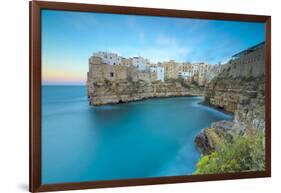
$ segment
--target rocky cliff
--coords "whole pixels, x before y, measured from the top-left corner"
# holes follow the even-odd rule
[[[203,95],[203,88],[195,84],[187,84],[180,80],[174,79],[176,80],[168,80],[164,82],[158,81],[152,82],[140,81],[142,80],[135,81],[129,80],[111,81],[106,80],[97,82],[93,81],[94,82],[88,82],[88,94],[89,100],[91,105],[98,105],[119,103],[123,103],[140,100],[148,98],[167,97],[178,96],[182,96]]]
[[[229,61],[224,67],[221,73],[205,86],[205,103],[211,106],[230,112],[234,114],[234,118],[233,122],[229,122],[223,121],[214,123],[208,128],[202,130],[198,135],[195,140],[196,145],[203,154],[209,153],[216,149],[216,144],[220,140],[229,141],[232,137],[238,133],[243,135],[252,129],[259,129],[264,130],[265,126],[264,122],[265,118],[264,93],[264,54],[264,47],[259,47],[258,49],[247,52],[242,56],[240,58]]]

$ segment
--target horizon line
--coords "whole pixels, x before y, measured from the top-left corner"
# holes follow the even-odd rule
[[[86,84],[41,84],[41,86],[85,86],[88,84],[84,83]]]

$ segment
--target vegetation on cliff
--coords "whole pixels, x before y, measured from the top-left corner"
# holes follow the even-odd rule
[[[221,141],[217,149],[212,152],[212,153],[207,155],[203,155],[197,164],[195,174],[203,174],[222,173],[226,173],[248,171],[260,171],[264,170],[265,157],[264,138],[264,132],[259,130],[253,130],[252,133],[244,135],[238,135],[233,139],[231,143],[228,141]]]

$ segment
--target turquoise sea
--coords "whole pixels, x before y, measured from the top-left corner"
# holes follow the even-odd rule
[[[195,137],[203,127],[208,127],[213,121],[226,120],[231,120],[233,117],[211,108],[199,104],[204,97],[184,97],[152,99],[124,104],[109,105],[94,107],[88,105],[86,86],[42,86],[42,183],[46,184],[119,179],[138,178],[144,178],[164,176],[191,175],[200,156],[194,144]]]

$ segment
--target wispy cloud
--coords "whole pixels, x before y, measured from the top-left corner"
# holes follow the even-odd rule
[[[127,20],[126,21],[128,28],[129,30],[133,32],[131,33],[136,35],[139,42],[141,43],[145,43],[146,39],[146,36],[145,31],[137,21],[137,16],[127,16]]]
[[[129,27],[134,29],[137,28],[137,21],[136,16],[130,16],[126,18],[128,20],[126,20]]]
[[[191,49],[186,46],[182,45],[179,40],[174,37],[166,35],[160,34],[162,35],[155,36],[152,41],[147,44],[146,44],[144,49],[138,49],[140,48],[133,46],[135,45],[127,46],[122,46],[122,44],[119,48],[115,49],[112,48],[111,51],[113,51],[122,55],[126,57],[142,56],[146,58],[148,58],[153,62],[161,62],[173,59],[173,60],[182,61],[186,61],[187,56],[188,56],[191,51]]]
[[[210,20],[194,19],[179,19],[181,20],[177,20],[175,24],[179,27],[185,28],[189,34],[193,34],[203,31],[201,30],[205,30],[211,25],[211,21]]]
[[[178,45],[178,40],[174,37],[163,35],[158,35],[156,38],[156,43],[161,46],[171,46]]]
[[[71,13],[64,15],[66,16],[62,18],[65,23],[72,28],[76,30],[81,31],[91,30],[95,29],[98,25],[99,24],[97,19],[96,18],[93,13],[82,13],[78,15],[72,12],[69,12]]]
[[[158,57],[154,57],[154,59],[159,58],[157,59],[161,61],[171,59],[182,61],[186,60],[186,58],[188,55],[192,50],[192,49],[185,45],[181,44],[179,40],[175,37],[161,34],[157,36],[155,41],[156,47],[153,48],[149,51],[153,53],[153,55],[155,55]]]

